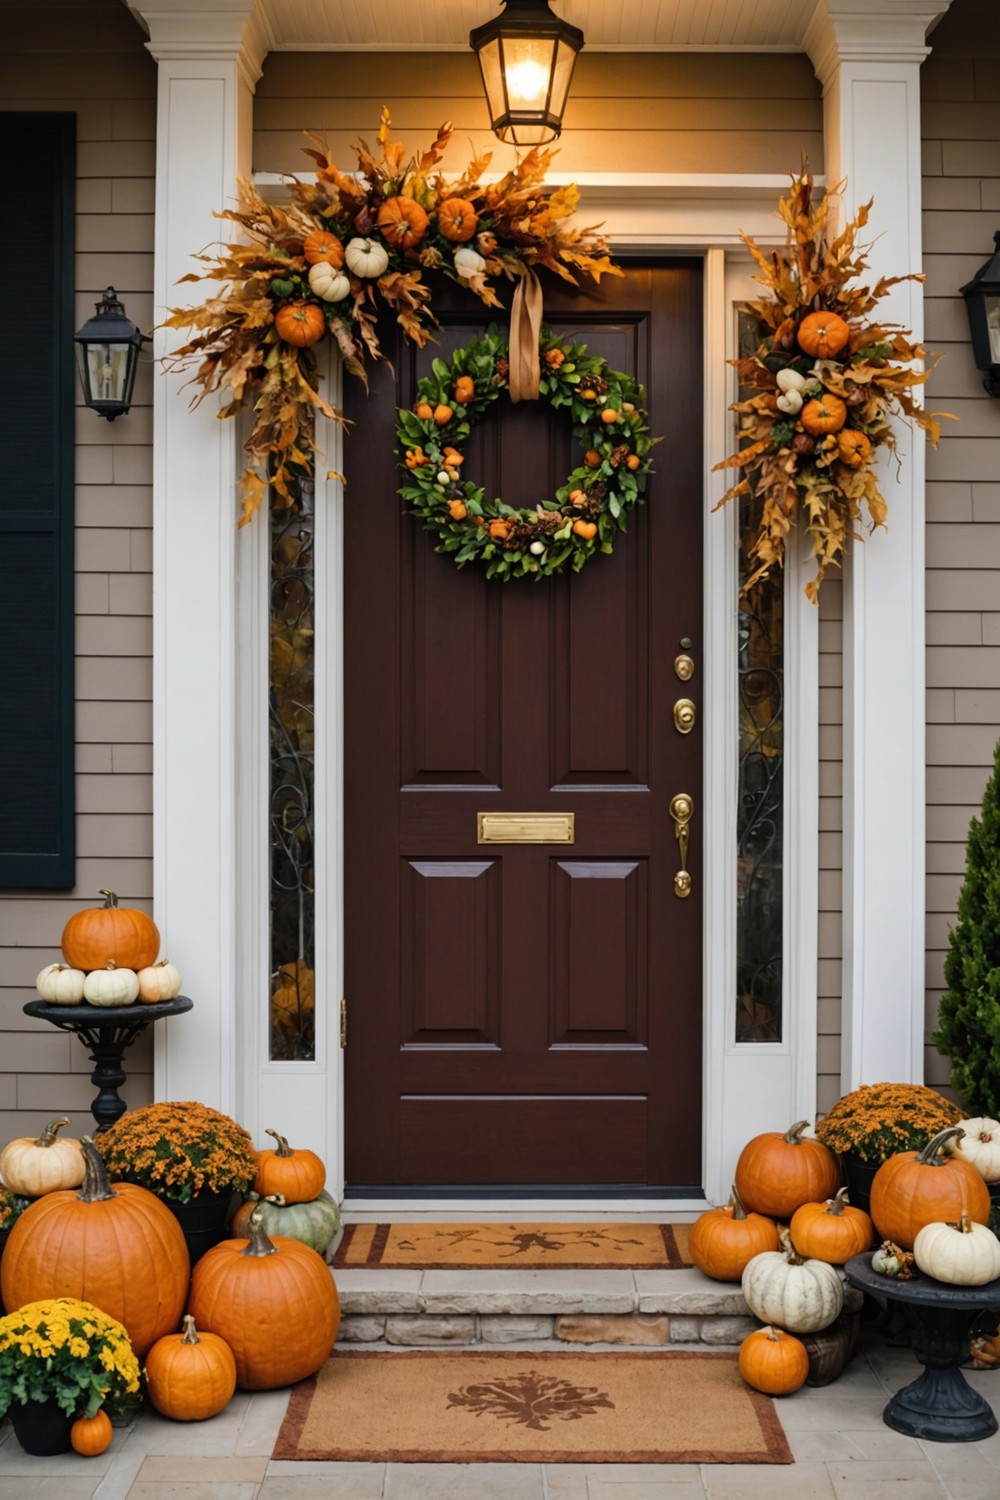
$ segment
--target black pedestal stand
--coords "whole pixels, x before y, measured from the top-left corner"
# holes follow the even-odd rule
[[[169,1000],[112,1007],[102,1007],[89,1004],[61,1005],[39,1000],[26,1003],[23,1008],[26,1014],[43,1019],[61,1029],[75,1033],[83,1043],[95,1065],[90,1079],[98,1091],[91,1107],[99,1132],[108,1128],[126,1111],[127,1105],[117,1091],[127,1080],[123,1060],[124,1050],[133,1043],[145,1028],[155,1020],[184,1013],[192,1009],[193,1001],[184,995]]]

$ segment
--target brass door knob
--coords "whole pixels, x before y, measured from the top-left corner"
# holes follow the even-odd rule
[[[693,812],[693,801],[688,794],[681,793],[674,796],[670,804],[670,813],[675,825],[675,836],[678,840],[680,868],[674,878],[674,889],[676,897],[683,899],[691,895],[692,885],[691,877],[686,867],[690,833],[689,827]]]
[[[677,700],[673,706],[673,716],[675,727],[680,734],[685,735],[689,734],[695,726],[697,714],[696,706],[693,701],[687,698],[682,698]]]

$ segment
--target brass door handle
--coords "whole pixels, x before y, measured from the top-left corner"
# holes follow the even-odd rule
[[[675,833],[679,846],[680,868],[674,878],[674,890],[677,897],[683,899],[690,895],[692,888],[691,876],[686,867],[689,842],[689,827],[693,812],[693,800],[686,794],[682,793],[674,796],[670,804],[670,813],[675,825]]]

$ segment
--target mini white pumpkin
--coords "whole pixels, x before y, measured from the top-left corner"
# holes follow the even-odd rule
[[[65,1005],[78,1004],[84,999],[85,971],[54,962],[42,969],[36,977],[36,991],[42,999],[50,1003]]]
[[[938,1280],[953,1285],[980,1286],[1000,1277],[1000,1241],[990,1229],[962,1214],[958,1223],[933,1222],[922,1227],[916,1235],[913,1254],[919,1269]]]
[[[844,1301],[844,1288],[840,1273],[833,1265],[814,1259],[804,1259],[790,1248],[786,1251],[764,1251],[751,1258],[744,1270],[741,1283],[743,1296],[752,1313],[764,1323],[775,1324],[788,1332],[801,1333],[815,1332],[828,1327],[840,1314]]]
[[[388,269],[389,257],[387,250],[380,241],[365,237],[354,237],[345,245],[345,260],[348,267],[354,274],[367,279],[373,279],[380,276]]]
[[[137,999],[139,991],[138,974],[129,968],[118,968],[112,960],[106,969],[94,970],[87,974],[84,984],[84,999],[97,1006],[112,1007],[128,1005]]]
[[[989,1184],[1000,1181],[1000,1122],[990,1117],[975,1117],[958,1121],[964,1136],[949,1139],[945,1148],[953,1155],[958,1156],[969,1162]]]
[[[778,370],[775,376],[776,384],[782,392],[794,391],[800,394],[809,382],[807,377],[789,367]]]
[[[343,300],[350,292],[350,278],[341,270],[326,262],[319,262],[311,266],[308,277],[310,288],[317,296],[326,301],[335,302]]]
[[[155,1002],[174,998],[180,994],[182,982],[180,971],[165,957],[153,965],[139,970],[137,975],[138,985],[138,998],[145,1002]]]
[[[460,280],[485,271],[486,267],[486,260],[475,250],[468,246],[462,246],[455,250],[453,259],[456,272]]]

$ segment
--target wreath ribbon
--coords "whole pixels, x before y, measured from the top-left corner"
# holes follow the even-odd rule
[[[537,399],[539,394],[540,372],[539,344],[543,311],[543,293],[537,274],[526,266],[516,287],[512,304],[509,346],[509,366],[508,387],[512,402]]]

